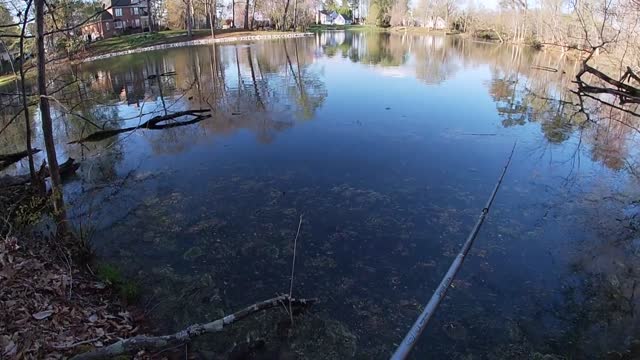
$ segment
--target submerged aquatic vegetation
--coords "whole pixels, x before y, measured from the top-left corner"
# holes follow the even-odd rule
[[[126,304],[130,304],[139,299],[141,292],[139,285],[134,280],[128,279],[123,276],[121,270],[116,265],[105,263],[100,263],[96,268],[95,272],[97,277],[108,285],[112,286]]]

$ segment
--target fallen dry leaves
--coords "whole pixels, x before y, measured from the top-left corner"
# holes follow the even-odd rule
[[[109,288],[100,283],[87,271],[82,271],[76,264],[65,261],[63,256],[54,255],[58,252],[50,243],[43,240],[30,240],[29,244],[22,243],[15,237],[8,237],[0,240],[0,359],[56,359],[65,357],[113,342],[118,339],[135,335],[137,328],[133,327],[130,314],[118,304],[118,300],[113,297]]]

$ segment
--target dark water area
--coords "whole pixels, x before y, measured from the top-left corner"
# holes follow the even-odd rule
[[[558,54],[431,35],[328,32],[305,38],[182,48],[118,57],[63,70],[61,77],[79,80],[60,91],[61,104],[53,104],[60,160],[72,157],[82,162],[79,174],[64,185],[73,223],[87,232],[100,259],[114,265],[140,284],[150,323],[160,332],[177,330],[191,323],[209,321],[276,294],[288,293],[294,240],[300,216],[304,216],[297,245],[294,296],[319,298],[320,302],[298,320],[288,335],[281,330],[289,318],[284,311],[273,311],[240,324],[227,334],[203,338],[191,348],[197,358],[224,358],[234,342],[268,340],[248,358],[385,359],[393,352],[450,265],[488,198],[515,140],[518,146],[501,190],[465,264],[413,355],[417,359],[487,359],[542,358],[543,353],[577,359],[602,358],[608,353],[629,351],[640,337],[635,295],[640,245],[636,219],[637,181],[633,173],[638,138],[609,109],[592,113],[590,122],[572,107],[571,80],[577,65]],[[96,142],[68,144],[98,130],[134,127],[152,117],[192,109],[211,109],[211,117],[197,123],[163,130],[138,129]],[[0,146],[1,153],[18,150],[25,142],[21,127],[15,126]],[[25,162],[8,171],[16,174],[29,171]],[[554,67],[558,72],[539,70],[536,66]]]

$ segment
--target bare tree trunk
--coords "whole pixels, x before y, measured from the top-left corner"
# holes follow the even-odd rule
[[[257,0],[254,0],[253,7],[252,15],[251,20],[251,27],[250,25],[251,30],[254,30],[255,12],[256,10]]]
[[[243,28],[246,30],[250,29],[249,28],[249,19],[248,15],[249,11],[249,0],[245,0],[245,6],[244,21]]]
[[[187,0],[187,10],[186,8],[187,16],[187,34],[190,38],[191,37],[193,33],[193,20],[192,15],[193,17],[192,4],[192,0]]]
[[[46,77],[46,57],[44,45],[45,38],[44,23],[44,0],[35,0],[36,22],[37,66],[37,82],[38,86],[40,115],[47,158],[52,184],[52,200],[57,228],[58,234],[63,235],[66,233],[66,211],[64,205],[64,201],[62,187],[53,134],[52,123],[49,100],[47,96]]]
[[[283,16],[281,27],[281,30],[286,30],[286,22],[287,14],[290,2],[290,0],[287,0],[286,3]]]
[[[36,179],[36,173],[32,150],[31,135],[31,127],[29,117],[29,110],[26,95],[25,81],[24,62],[25,58],[24,49],[24,37],[32,1],[29,0],[24,13],[24,20],[22,24],[21,35],[19,43],[19,57],[20,55],[19,71],[21,87],[21,96],[25,120],[26,140],[26,144],[28,156],[28,161],[32,185],[36,187],[40,190],[42,190],[42,182]]]
[[[209,3],[209,9],[208,13],[209,21],[211,29],[211,37],[215,39],[215,16],[213,15],[215,11],[215,8],[216,4],[214,0],[212,3],[207,2],[208,5]]]
[[[215,37],[215,32],[217,16],[217,0],[213,0],[213,4],[212,25],[214,33],[213,37]]]
[[[294,6],[293,23],[293,31],[296,31],[297,27],[297,8],[298,0],[294,0]]]
[[[232,20],[231,27],[234,28],[235,28],[235,0],[232,0]]]
[[[152,32],[153,27],[152,25],[151,6],[151,0],[147,0],[147,8],[148,26],[148,31],[151,32]]]

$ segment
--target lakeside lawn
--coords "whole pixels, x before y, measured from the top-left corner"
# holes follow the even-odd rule
[[[107,39],[95,41],[87,46],[87,52],[86,56],[95,56],[109,53],[129,50],[137,48],[162,44],[174,43],[192,40],[207,38],[211,36],[210,29],[199,29],[193,31],[193,36],[188,38],[186,30],[169,30],[152,33],[139,33],[127,35],[117,36]],[[370,32],[395,32],[406,31],[420,33],[443,33],[443,31],[435,31],[422,28],[406,27],[398,27],[382,28],[372,25],[317,25],[315,24],[308,27],[305,31],[310,32],[318,32],[336,30]],[[267,31],[261,30],[254,31],[241,29],[218,29],[215,33],[216,38],[223,38],[235,36],[241,36],[284,33],[286,32],[271,30]]]
[[[162,44],[166,44],[207,38],[211,36],[210,29],[199,29],[193,31],[193,35],[188,38],[186,30],[169,30],[152,33],[139,33],[127,35],[117,36],[110,38],[96,41],[87,46],[88,56],[94,56],[109,53]],[[263,31],[261,30],[253,31],[241,29],[220,29],[215,31],[215,38],[221,38],[253,35],[276,34],[285,33],[280,31]]]

